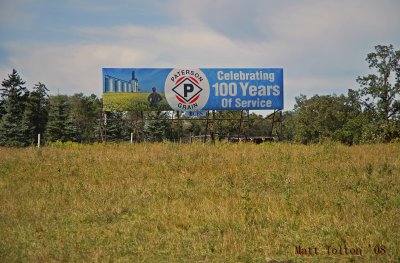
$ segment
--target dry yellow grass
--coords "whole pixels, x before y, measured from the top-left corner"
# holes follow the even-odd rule
[[[244,145],[225,144],[215,145],[145,144],[72,145],[60,147],[13,149],[0,148],[0,262],[7,262],[77,262],[109,262],[267,262],[271,260],[302,262],[400,262],[400,144],[346,146],[334,144],[304,146],[284,144]],[[361,248],[362,256],[326,254],[326,246],[336,247]],[[294,248],[299,245],[318,249],[318,255],[297,255]],[[377,255],[374,251],[375,245],[382,249]]]

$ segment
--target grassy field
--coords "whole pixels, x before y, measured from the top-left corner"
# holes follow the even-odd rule
[[[172,110],[168,103],[165,97],[164,93],[160,93],[163,99],[157,107],[151,107],[147,99],[150,93],[141,92],[137,93],[125,93],[120,92],[116,93],[103,93],[103,109],[106,111],[143,111],[166,110]]]
[[[310,146],[282,144],[232,144],[208,145],[148,144],[65,145],[58,147],[14,149],[0,148],[0,262],[218,262],[332,262],[400,262],[400,144],[348,146],[332,144]],[[315,253],[316,247],[318,255],[296,255],[296,245]],[[345,246],[348,253],[361,251],[361,255],[345,255]]]

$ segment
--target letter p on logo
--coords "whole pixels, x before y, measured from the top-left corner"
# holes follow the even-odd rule
[[[193,84],[189,84],[185,83],[184,86],[184,97],[186,98],[188,97],[188,93],[190,93],[194,91],[194,86]]]

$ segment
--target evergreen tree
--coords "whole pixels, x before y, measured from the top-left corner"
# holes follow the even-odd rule
[[[102,98],[100,98],[99,101],[99,106],[96,116],[96,123],[94,127],[95,139],[95,140],[99,142],[103,142],[107,139],[105,138],[106,126],[105,113],[103,113],[102,108]]]
[[[49,97],[47,92],[49,91],[44,84],[40,82],[34,86],[30,99],[33,110],[32,118],[32,122],[34,126],[34,130],[35,134],[44,134],[46,127],[48,119],[49,101]]]
[[[96,131],[98,128],[98,117],[101,112],[101,104],[99,99],[93,94],[90,96],[85,96],[81,93],[75,94],[70,98],[71,112],[73,114],[76,128],[77,128],[77,139],[81,142],[93,142],[96,138]]]
[[[63,141],[81,142],[81,134],[79,129],[76,123],[77,123],[76,118],[72,112],[70,111],[66,122],[65,124],[65,128]]]
[[[167,135],[170,129],[170,125],[168,121],[168,117],[166,112],[156,111],[157,112],[152,112],[147,116],[150,118],[147,122],[145,126],[145,131],[147,138],[148,141],[153,142],[161,142],[166,139],[166,135]]]
[[[25,125],[23,125],[24,113],[25,108],[29,95],[29,93],[24,85],[25,83],[14,68],[12,74],[8,75],[8,79],[4,79],[2,83],[1,94],[1,106],[2,106],[0,126],[0,145],[5,146],[24,146],[30,142],[26,137]]]
[[[24,130],[28,139],[29,139],[30,143],[37,143],[37,135],[39,134],[44,135],[48,119],[49,102],[48,91],[47,87],[43,83],[39,83],[34,86],[33,90],[30,94],[28,102],[24,113],[23,122]]]
[[[58,95],[50,98],[50,106],[48,116],[48,120],[46,130],[46,138],[45,136],[46,141],[53,142],[58,140],[64,142],[69,140],[69,131],[66,130],[70,115],[69,112],[69,108],[68,97],[64,95]]]
[[[30,107],[29,106],[29,100],[26,106],[26,108],[24,112],[21,125],[22,125],[21,129],[23,134],[23,138],[24,146],[31,145],[35,142],[34,136],[34,128],[32,123],[31,122],[32,111]]]
[[[128,127],[125,120],[125,113],[123,112],[108,112],[107,114],[106,127],[106,140],[109,141],[125,141],[129,140],[129,136],[130,136],[128,129]]]

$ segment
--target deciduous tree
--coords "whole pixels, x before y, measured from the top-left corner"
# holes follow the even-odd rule
[[[387,141],[393,138],[396,134],[395,128],[400,116],[400,50],[395,51],[392,45],[377,45],[374,52],[368,54],[366,60],[370,69],[374,70],[374,72],[366,76],[361,76],[357,78],[357,82],[360,84],[361,88],[359,91],[364,103],[365,107],[376,112],[376,122],[378,126],[378,130],[382,131],[384,140]]]

